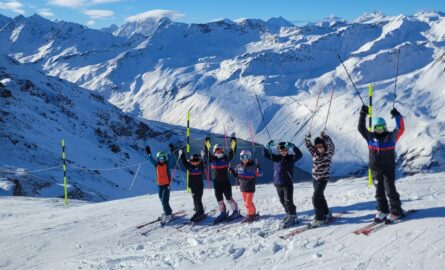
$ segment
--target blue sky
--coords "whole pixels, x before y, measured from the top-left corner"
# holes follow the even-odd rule
[[[166,16],[180,22],[208,22],[216,19],[227,18],[234,20],[240,18],[252,18],[267,19],[271,17],[282,16],[291,21],[298,22],[313,22],[328,16],[333,15],[351,20],[367,12],[380,11],[387,15],[410,14],[426,10],[445,11],[445,2],[441,0],[341,0],[308,0],[304,1],[296,0],[208,0],[81,0],[0,0],[0,13],[10,17],[14,17],[20,14],[27,16],[37,13],[49,19],[56,19],[77,22],[95,28],[105,27],[114,23],[118,25],[122,24],[129,20],[151,16]]]

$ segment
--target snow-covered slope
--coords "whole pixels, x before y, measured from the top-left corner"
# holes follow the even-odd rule
[[[260,236],[263,232],[277,227],[284,214],[272,185],[259,185],[254,200],[263,218],[251,225],[209,226],[210,218],[201,226],[185,227],[180,231],[170,227],[158,228],[143,237],[135,226],[155,218],[161,213],[161,205],[156,195],[92,204],[77,202],[65,210],[62,200],[13,197],[0,197],[0,226],[2,230],[0,237],[0,267],[4,269],[86,269],[90,270],[107,269],[301,269],[359,269],[442,270],[445,262],[445,194],[444,173],[436,174],[420,174],[401,179],[397,183],[405,209],[418,209],[419,212],[400,224],[392,225],[369,236],[352,234],[353,230],[362,226],[373,217],[375,204],[373,191],[367,188],[365,178],[343,179],[328,185],[326,195],[329,205],[334,212],[350,211],[331,226],[307,231],[288,240],[281,240],[278,236],[286,232],[276,233],[264,238]],[[300,220],[307,220],[313,213],[311,203],[312,183],[296,184],[295,197]],[[174,210],[185,209],[189,217],[193,213],[191,195],[183,191],[171,193],[171,203]],[[216,208],[213,191],[205,191],[204,202],[208,210]],[[239,190],[234,190],[235,199],[240,202]]]
[[[110,104],[101,96],[70,83],[44,74],[27,65],[21,64],[3,56],[0,60],[0,102],[1,122],[0,139],[2,147],[0,154],[0,195],[18,195],[56,197],[63,195],[63,179],[61,153],[61,140],[65,139],[69,181],[69,198],[97,201],[120,198],[155,192],[152,173],[144,155],[145,144],[152,144],[154,151],[167,148],[169,142],[178,142],[174,127],[153,122],[142,122],[121,112],[118,108]],[[143,168],[139,173],[139,179],[129,191],[129,187],[140,162]],[[131,164],[131,167],[117,169]]]
[[[360,174],[366,171],[366,145],[356,130],[358,114],[361,105],[336,55],[342,56],[364,99],[370,82],[374,84],[375,113],[387,118],[390,127],[394,126],[388,115],[394,98],[392,93],[396,62],[396,49],[400,49],[400,70],[396,106],[406,117],[407,131],[398,146],[399,164],[402,172],[437,171],[444,169],[444,129],[443,112],[445,104],[444,87],[440,82],[443,78],[445,34],[443,28],[445,17],[441,12],[424,12],[409,16],[387,17],[380,13],[367,14],[350,23],[334,16],[302,27],[293,26],[282,18],[275,18],[268,21],[245,19],[236,22],[225,20],[203,24],[188,24],[173,22],[167,19],[142,21],[121,26],[115,36],[105,32],[88,29],[79,25],[63,22],[53,23],[35,15],[29,18],[17,17],[0,31],[0,43],[5,52],[19,61],[32,63],[48,74],[68,80],[85,88],[99,92],[124,111],[149,119],[175,124],[183,124],[183,115],[190,109],[194,120],[193,127],[221,134],[225,128],[243,138],[249,139],[248,122],[252,122],[259,142],[266,143],[269,139],[257,107],[254,94],[258,95],[265,111],[265,118],[274,140],[289,140],[301,144],[317,95],[320,90],[324,91],[321,100],[323,107],[314,122],[314,133],[319,132],[323,126],[330,89],[336,87],[328,129],[338,146],[333,171],[334,175]],[[301,168],[309,172],[310,160],[306,154]]]

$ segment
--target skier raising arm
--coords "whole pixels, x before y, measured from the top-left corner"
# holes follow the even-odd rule
[[[213,152],[210,151],[210,138],[206,136],[204,143],[204,158],[210,162],[215,195],[218,205],[221,214],[214,220],[214,224],[219,223],[225,220],[238,218],[240,215],[237,203],[235,201],[232,196],[232,186],[229,180],[229,163],[233,158],[237,148],[236,138],[231,136],[231,146],[228,155],[224,153],[224,149],[221,145],[217,144],[213,147]],[[224,197],[231,207],[232,209],[232,214],[228,215],[224,201]]]
[[[369,153],[369,161],[368,163],[376,189],[377,213],[375,218],[375,222],[391,222],[404,216],[404,212],[401,206],[400,196],[397,192],[395,184],[396,154],[395,150],[396,144],[404,132],[404,120],[400,113],[394,107],[391,111],[391,115],[395,118],[397,127],[392,131],[387,131],[386,122],[383,118],[379,117],[373,119],[373,131],[366,130],[366,116],[368,112],[368,107],[364,105],[361,110],[358,127],[359,132],[367,141]]]
[[[331,138],[322,131],[319,138],[318,136],[314,141],[313,145],[310,139],[312,134],[308,133],[305,138],[305,144],[307,148],[312,156],[312,174],[314,190],[312,201],[314,208],[315,215],[310,224],[311,227],[317,227],[330,221],[332,215],[329,210],[327,202],[324,195],[324,191],[330,178],[330,169],[333,156],[335,152],[335,146]]]
[[[174,167],[175,161],[174,157],[171,153],[167,154],[162,151],[158,152],[156,156],[156,161],[152,156],[151,150],[148,145],[145,150],[148,156],[148,160],[152,163],[155,168],[156,172],[156,180],[158,187],[158,194],[162,204],[164,213],[163,212],[161,224],[167,223],[173,219],[172,212],[169,202],[170,192],[171,174],[170,170]],[[169,144],[170,151],[172,152],[173,146],[172,144]]]
[[[270,160],[273,162],[274,178],[274,183],[281,203],[286,213],[285,217],[282,221],[280,225],[281,228],[286,228],[295,224],[297,219],[296,212],[296,207],[293,201],[293,175],[295,163],[302,158],[302,153],[294,144],[287,142],[280,142],[277,147],[279,155],[273,154],[271,148],[274,142],[275,141],[271,141],[264,147],[263,154],[265,158]],[[292,149],[294,154],[289,154],[289,149]]]
[[[185,152],[186,151],[180,150],[179,153],[180,158],[183,164],[189,172],[189,180],[188,187],[191,191],[194,205],[195,214],[189,219],[193,222],[198,222],[202,220],[206,217],[203,206],[202,199],[204,188],[203,179],[204,169],[205,171],[203,160],[199,154],[193,154],[190,160],[187,160]]]

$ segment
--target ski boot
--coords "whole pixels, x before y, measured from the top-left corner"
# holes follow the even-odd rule
[[[173,217],[173,215],[171,214],[169,215],[164,215],[164,216],[161,221],[160,224],[163,225],[164,225],[172,221]]]
[[[233,210],[232,214],[228,216],[228,220],[232,220],[236,219],[240,217],[242,217],[242,216],[239,211],[238,208],[237,210]]]
[[[386,221],[388,214],[380,211],[378,211],[374,219],[374,223],[381,223]]]
[[[228,215],[227,212],[221,212],[219,216],[217,216],[213,223],[213,224],[217,224],[222,222],[228,219]]]
[[[256,214],[250,215],[245,216],[241,222],[242,223],[251,223],[259,218],[259,214],[257,212]]]
[[[205,219],[207,215],[204,213],[195,213],[193,217],[191,219],[192,222],[197,223]]]
[[[405,215],[404,211],[402,210],[399,212],[394,212],[388,215],[387,220],[386,218],[385,223],[390,224],[388,223],[392,223],[399,219],[403,218]]]
[[[295,215],[288,215],[288,217],[285,221],[280,224],[280,228],[283,229],[288,228],[296,224],[297,222],[297,216]]]

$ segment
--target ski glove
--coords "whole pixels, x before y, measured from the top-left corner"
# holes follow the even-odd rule
[[[390,112],[392,116],[392,118],[394,118],[398,116],[401,116],[400,112],[395,108],[393,108]]]
[[[210,137],[206,137],[204,143],[204,144],[206,147],[209,152],[210,150],[211,145],[210,138]]]
[[[172,153],[174,150],[174,146],[171,142],[169,145],[169,148]]]
[[[309,133],[307,133],[305,137],[306,140],[310,140],[311,138],[311,134]]]
[[[369,107],[365,105],[363,105],[361,109],[361,112],[359,113],[364,114],[368,114],[369,112]]]
[[[145,150],[147,154],[147,155],[151,155],[151,150],[149,146],[146,146]]]

